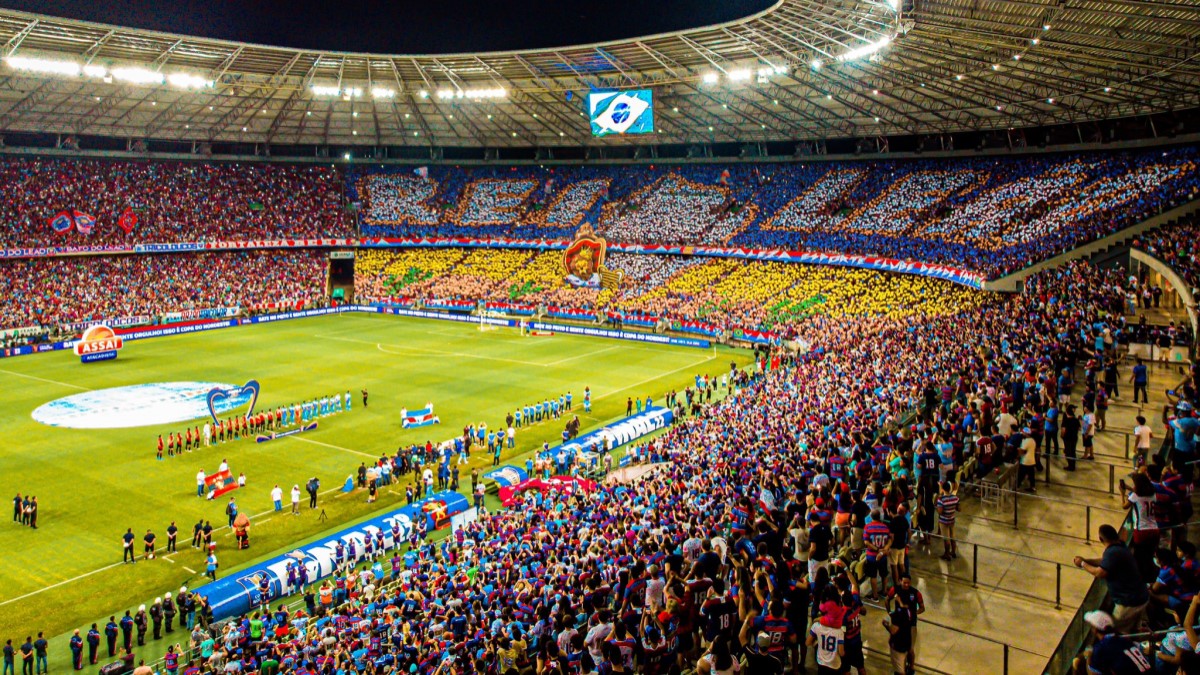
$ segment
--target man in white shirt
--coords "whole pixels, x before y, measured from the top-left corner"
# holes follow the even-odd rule
[[[291,492],[292,515],[299,515],[301,490],[298,485],[294,485]]]
[[[665,598],[664,591],[666,586],[666,582],[659,573],[658,566],[651,564],[647,570],[644,601],[646,607],[656,613],[664,607],[665,603]]]
[[[1004,409],[997,418],[997,426],[1000,434],[1007,438],[1016,430],[1017,424],[1016,418]]]
[[[202,468],[196,475],[197,489],[197,496],[201,497],[205,497],[204,490],[205,486],[206,474]]]
[[[842,627],[832,627],[825,624],[825,617],[813,623],[807,641],[808,645],[816,648],[815,652],[818,669],[818,673],[841,673],[842,658],[845,654],[844,638],[846,630]]]
[[[1151,448],[1151,444],[1153,435],[1151,427],[1146,424],[1146,420],[1144,416],[1140,415],[1136,417],[1137,423],[1133,430],[1133,434],[1136,440],[1135,466],[1140,466],[1145,464],[1148,460]]]
[[[1036,492],[1037,445],[1031,434],[1031,430],[1027,427],[1022,430],[1025,438],[1021,441],[1017,483],[1017,489],[1021,488],[1022,484],[1028,479],[1030,492]]]
[[[593,659],[598,663],[604,661],[603,646],[607,637],[613,632],[613,627],[609,620],[610,610],[600,610],[592,620],[597,622],[588,631],[585,638],[585,644]]]
[[[274,511],[279,512],[282,508],[282,490],[277,483],[271,491],[271,497],[274,507]]]
[[[212,430],[212,426],[210,423],[206,422],[203,427],[204,446],[208,448],[211,444]]]

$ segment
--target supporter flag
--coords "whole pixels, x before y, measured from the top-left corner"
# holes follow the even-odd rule
[[[406,409],[401,409],[402,428],[412,428],[436,424],[440,424],[440,418],[433,413],[433,403],[427,403],[427,407],[423,409],[410,411]]]
[[[428,166],[421,166],[414,170],[414,174],[424,179],[428,178]]]
[[[90,234],[94,228],[96,222],[94,218],[90,215],[77,210],[72,210],[72,217],[77,231],[83,234]]]
[[[49,226],[56,232],[61,234],[70,231],[74,226],[74,222],[69,211],[62,211],[48,221]]]
[[[138,217],[131,207],[126,207],[119,217],[118,222],[119,227],[127,234],[131,232],[138,223]]]

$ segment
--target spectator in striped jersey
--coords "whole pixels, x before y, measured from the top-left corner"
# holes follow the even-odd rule
[[[946,480],[941,482],[941,490],[936,502],[936,508],[938,516],[939,532],[942,538],[944,549],[943,560],[951,560],[957,557],[957,543],[954,538],[954,532],[956,517],[959,507],[959,498],[957,494],[958,487],[956,482]]]

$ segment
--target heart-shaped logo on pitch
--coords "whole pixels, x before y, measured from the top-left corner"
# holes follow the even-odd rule
[[[208,410],[215,424],[220,424],[218,413],[226,413],[247,403],[249,404],[245,414],[247,416],[253,413],[260,390],[260,384],[255,380],[251,380],[241,387],[227,389],[221,388],[215,388],[209,391],[206,397]]]

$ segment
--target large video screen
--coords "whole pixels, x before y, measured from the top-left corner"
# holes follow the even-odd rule
[[[588,94],[587,102],[592,134],[599,137],[615,134],[645,134],[654,132],[652,90],[637,90],[602,92],[592,92]]]

